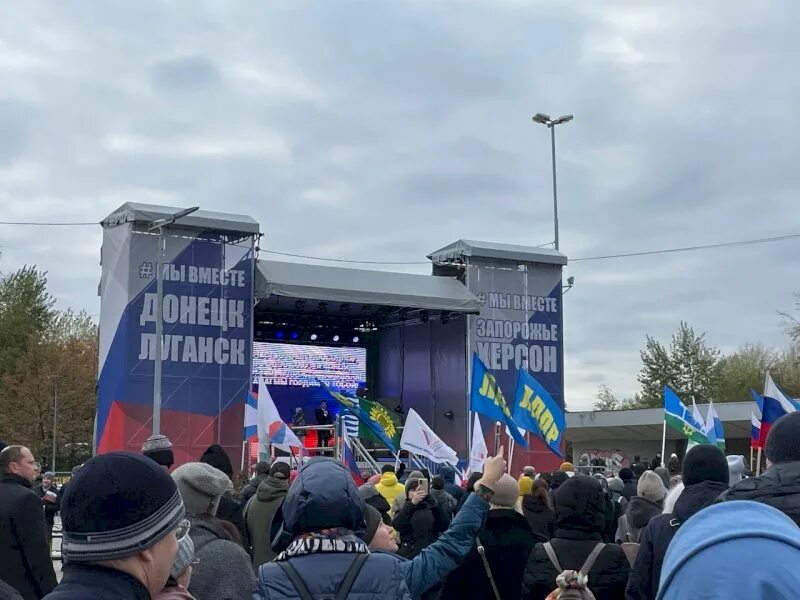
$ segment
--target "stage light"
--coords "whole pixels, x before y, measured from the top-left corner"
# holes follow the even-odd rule
[[[454,412],[451,410],[449,410],[444,413],[444,415],[445,417],[450,420],[453,420],[455,415],[454,416]]]
[[[358,336],[354,336],[352,340],[353,343],[358,343],[360,338]]]
[[[298,339],[299,335],[298,332],[294,331],[292,331],[290,335],[290,337],[293,341],[294,340]]]
[[[327,302],[320,302],[318,303],[317,312],[320,314],[326,314],[328,309],[328,305]]]
[[[285,334],[283,331],[280,330],[276,332],[275,337],[278,339],[283,339]]]
[[[310,339],[312,341],[316,341],[318,338],[317,334],[311,334]]]
[[[335,342],[339,342],[340,338],[340,336],[338,335],[334,335],[332,339],[334,343]]]

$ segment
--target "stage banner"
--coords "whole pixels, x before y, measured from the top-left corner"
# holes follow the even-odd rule
[[[563,345],[562,274],[561,265],[549,263],[558,259],[544,253],[541,262],[504,260],[480,256],[467,257],[466,285],[477,296],[482,308],[479,315],[470,316],[468,329],[469,353],[476,352],[485,366],[490,370],[506,398],[513,398],[516,390],[518,368],[531,373],[563,411]],[[557,468],[559,462],[543,441],[532,439],[529,452],[523,450],[519,459],[542,468]]]
[[[192,218],[196,226],[165,227],[163,255],[159,248],[161,237],[141,223],[141,205],[126,205],[103,222],[100,339],[96,449],[100,453],[116,450],[140,451],[142,443],[151,434],[155,349],[155,327],[157,298],[156,265],[162,262],[163,292],[163,331],[161,432],[171,439],[177,464],[197,459],[208,446],[217,442],[225,448],[235,466],[241,462],[245,399],[251,387],[252,322],[254,262],[254,237],[246,228],[258,227],[253,220],[245,221],[241,232],[232,231],[238,223],[225,214],[226,233],[203,227],[205,220],[219,225],[218,212]],[[150,207],[156,216],[169,209]]]

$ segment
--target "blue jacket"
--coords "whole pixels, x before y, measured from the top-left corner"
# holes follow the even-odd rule
[[[750,501],[731,501],[706,508],[693,517],[678,531],[668,549],[662,570],[657,600],[687,599],[701,596],[709,600],[736,598],[767,598],[778,600],[797,598],[800,587],[800,571],[796,568],[800,560],[800,530],[790,518],[768,505]]]
[[[330,458],[314,458],[300,468],[296,481],[291,485],[279,513],[283,523],[279,526],[285,535],[272,536],[278,540],[298,537],[305,533],[335,528],[351,531],[363,536],[366,528],[364,503],[347,468]],[[376,598],[410,600],[401,569],[402,560],[395,556],[377,553],[370,555],[355,580],[348,597],[357,600]],[[335,596],[350,566],[358,555],[352,552],[314,552],[288,557],[313,596]],[[254,600],[297,599],[297,590],[277,562],[269,562],[260,567]],[[279,555],[275,561],[285,560],[285,556]],[[275,551],[284,550],[273,544]]]
[[[475,538],[483,525],[484,520],[489,509],[489,504],[475,494],[471,494],[458,514],[447,529],[438,540],[426,548],[418,555],[411,560],[402,559],[399,568],[412,598],[416,600],[422,597],[423,593],[442,580],[461,563],[475,545]]]

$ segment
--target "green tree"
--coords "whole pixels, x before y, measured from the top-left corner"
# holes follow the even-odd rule
[[[648,335],[645,348],[640,352],[643,365],[638,377],[642,386],[641,397],[641,405],[649,407],[661,406],[663,402],[663,391],[665,384],[670,386],[689,400],[693,395],[699,403],[712,398],[719,380],[719,350],[707,344],[704,333],[699,335],[686,323],[682,321],[673,336],[668,350],[658,340]]]
[[[597,400],[593,405],[593,410],[622,410],[626,409],[639,408],[643,407],[642,399],[638,393],[631,398],[618,398],[611,388],[607,384],[603,384],[598,388]]]
[[[784,361],[782,353],[768,349],[760,344],[745,344],[737,349],[734,353],[723,357],[719,362],[719,376],[712,397],[715,402],[742,401],[747,401],[752,399],[750,388],[762,391],[767,369],[782,368]]]

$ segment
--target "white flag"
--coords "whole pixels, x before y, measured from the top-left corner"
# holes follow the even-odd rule
[[[474,418],[474,423],[470,453],[469,470],[470,473],[481,472],[488,457],[488,451],[480,423],[479,416],[476,412]]]
[[[274,403],[264,380],[260,378],[258,389],[258,426],[259,454],[270,454],[270,444],[288,452],[290,447],[303,448],[303,444],[282,420]]]
[[[414,409],[409,409],[400,443],[400,448],[428,458],[435,463],[447,463],[453,465],[458,463],[457,453],[443,442],[424,421]]]

